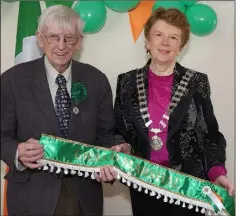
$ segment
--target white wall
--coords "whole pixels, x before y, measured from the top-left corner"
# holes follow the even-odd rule
[[[183,53],[180,59],[180,63],[184,65],[208,74],[212,90],[212,98],[216,114],[221,130],[225,136],[228,144],[227,149],[227,166],[229,179],[234,182],[234,174],[235,170],[233,161],[235,152],[234,147],[234,58],[234,2],[209,1],[204,3],[208,4],[214,8],[218,16],[219,21],[217,29],[212,35],[205,37],[197,37],[191,34],[191,39],[188,47]],[[136,43],[133,42],[127,13],[118,13],[108,10],[108,17],[106,25],[100,32],[93,35],[86,35],[83,42],[83,48],[80,54],[80,61],[89,63],[95,66],[104,72],[108,77],[112,86],[113,92],[115,95],[116,81],[118,74],[122,73],[134,68],[142,66],[146,61],[146,57],[144,49],[144,39],[142,35]],[[4,8],[7,12],[1,15],[1,71],[3,72],[13,65],[18,6],[18,2],[11,3],[11,7]],[[131,215],[131,208],[126,187],[116,182],[115,186],[105,185],[104,189],[105,197],[105,215]],[[2,169],[2,175],[4,170]]]

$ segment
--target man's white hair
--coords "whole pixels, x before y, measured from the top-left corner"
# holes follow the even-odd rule
[[[44,31],[45,27],[51,22],[55,23],[60,29],[66,30],[70,29],[74,27],[74,24],[76,24],[76,29],[78,36],[81,35],[82,35],[83,31],[84,23],[80,17],[78,13],[76,13],[73,9],[66,6],[60,5],[53,5],[55,6],[51,6],[44,10],[38,20],[38,30],[36,31],[40,32]]]

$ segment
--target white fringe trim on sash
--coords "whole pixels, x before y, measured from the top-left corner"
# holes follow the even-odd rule
[[[224,207],[220,208],[223,209],[216,214],[214,209],[211,205],[204,202],[189,198],[188,198],[176,193],[172,193],[164,189],[158,188],[148,184],[135,178],[130,175],[123,172],[115,167],[111,168],[118,173],[117,178],[121,183],[125,184],[130,187],[132,186],[133,188],[138,190],[139,192],[144,191],[144,193],[154,197],[155,195],[157,199],[163,198],[163,202],[168,202],[171,204],[180,205],[184,208],[193,209],[194,207],[196,212],[200,212],[208,216],[211,215],[229,216],[225,211]],[[65,175],[72,174],[70,175],[75,175],[87,177],[91,176],[91,179],[95,179],[95,173],[100,173],[100,167],[91,167],[79,166],[71,165],[42,159],[37,161],[37,163],[44,165],[43,168],[40,169],[51,172],[56,172],[58,175],[63,169]],[[202,192],[207,195],[211,198],[211,189],[208,187],[204,187]]]

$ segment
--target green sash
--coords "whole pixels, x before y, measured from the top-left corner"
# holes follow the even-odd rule
[[[229,196],[227,191],[223,188],[205,180],[199,179],[189,175],[155,164],[143,159],[122,153],[118,153],[110,149],[90,145],[56,137],[48,135],[41,135],[40,144],[44,146],[44,158],[37,162],[44,165],[43,170],[59,173],[62,171],[66,174],[69,174],[87,177],[95,179],[94,172],[99,173],[102,166],[112,166],[113,168],[118,174],[117,178],[124,184],[128,186],[148,194],[154,198],[161,199],[165,202],[177,205],[181,205],[184,208],[194,209],[210,215],[214,214],[235,216],[234,203],[234,198]]]

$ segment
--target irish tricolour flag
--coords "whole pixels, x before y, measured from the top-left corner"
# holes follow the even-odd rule
[[[38,58],[42,56],[42,53],[37,44],[35,33],[37,29],[38,21],[38,17],[40,16],[41,12],[40,2],[38,1],[19,1],[19,12],[18,19],[17,32],[16,39],[15,60],[15,64],[32,60]]]

